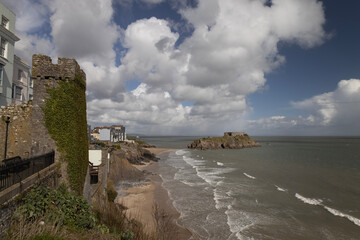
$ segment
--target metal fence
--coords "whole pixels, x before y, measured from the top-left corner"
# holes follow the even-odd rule
[[[46,154],[26,159],[22,159],[19,156],[3,160],[0,165],[0,192],[7,188],[15,184],[20,182],[26,178],[38,172],[54,163],[54,159],[55,153],[51,152]]]

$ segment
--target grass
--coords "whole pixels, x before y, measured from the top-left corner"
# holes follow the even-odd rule
[[[132,140],[139,144],[140,145],[147,145],[148,143],[144,141],[134,137],[128,136],[127,137],[128,140]]]
[[[22,199],[23,205],[20,206],[11,221],[10,227],[4,240],[60,240],[67,239],[71,240],[75,239],[118,240],[154,240],[177,239],[177,228],[173,221],[172,217],[168,215],[156,205],[153,209],[153,215],[155,223],[155,228],[154,232],[144,232],[145,226],[136,220],[127,218],[125,212],[126,208],[113,202],[107,202],[99,209],[92,210],[95,221],[94,227],[90,227],[80,224],[77,228],[72,224],[68,225],[65,220],[64,211],[59,203],[64,200],[67,207],[71,212],[73,208],[76,212],[83,212],[82,207],[87,204],[82,202],[81,197],[73,195],[67,192],[63,189],[57,190],[61,193],[55,193],[50,190],[46,190],[39,188]],[[57,203],[52,199],[53,195],[60,199]],[[32,199],[36,195],[38,196],[36,200]],[[65,197],[61,196],[65,192]],[[35,203],[32,206],[31,202]],[[71,213],[66,213],[72,215]]]

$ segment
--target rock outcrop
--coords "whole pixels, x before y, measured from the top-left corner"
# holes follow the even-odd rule
[[[222,137],[215,137],[201,138],[196,140],[189,144],[188,143],[188,148],[202,150],[206,150],[227,149],[239,149],[253,147],[257,147],[261,145],[252,139],[246,134],[245,133],[242,135],[238,135],[232,136],[228,134],[224,134],[224,136]]]

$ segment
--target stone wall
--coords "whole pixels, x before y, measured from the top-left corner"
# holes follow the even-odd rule
[[[82,75],[85,80],[85,74],[80,68],[75,59],[59,58],[57,64],[53,64],[50,57],[43,55],[33,55],[33,59],[32,78],[34,83],[33,92],[33,101],[20,105],[11,105],[1,107],[0,112],[0,151],[0,159],[3,159],[5,142],[5,136],[6,126],[5,119],[8,115],[10,117],[8,145],[7,157],[19,156],[24,157],[30,157],[45,154],[53,150],[57,151],[55,142],[50,136],[48,131],[44,125],[44,115],[42,108],[45,103],[45,99],[49,97],[46,88],[53,87],[57,88],[59,80],[65,80],[74,79],[77,74]],[[60,154],[56,151],[56,161],[59,160]]]
[[[58,64],[53,64],[50,57],[43,55],[33,55],[32,69],[33,91],[33,100],[23,105],[9,105],[0,109],[0,161],[3,159],[5,140],[6,123],[5,122],[6,117],[10,117],[8,145],[7,157],[20,156],[24,158],[45,154],[51,151],[55,150],[55,162],[54,166],[58,166],[57,162],[61,162],[61,168],[54,173],[56,177],[56,182],[55,184],[52,177],[42,176],[37,182],[48,185],[55,185],[64,181],[67,182],[67,163],[63,161],[62,154],[57,148],[56,143],[50,135],[48,130],[45,126],[43,109],[46,103],[46,99],[50,97],[48,90],[50,88],[57,88],[60,81],[73,81],[75,77],[80,75],[85,84],[86,76],[74,59],[58,58]],[[15,207],[15,201],[11,201],[0,209],[0,217],[1,221],[0,228],[0,240],[1,238],[1,232],[7,227],[3,223],[8,222],[11,215]],[[105,189],[101,189],[97,191],[103,193]],[[83,158],[82,161],[88,161],[88,159]],[[85,97],[85,88],[83,93]],[[84,113],[86,117],[86,108]],[[84,128],[86,131],[86,123]],[[15,185],[11,187],[16,188]]]
[[[7,157],[20,156],[24,158],[45,154],[54,150],[55,152],[55,162],[62,162],[61,167],[61,173],[66,183],[68,178],[67,171],[67,162],[62,161],[62,153],[58,151],[55,141],[50,135],[48,130],[45,126],[44,114],[43,110],[46,103],[46,99],[50,97],[48,89],[58,88],[61,81],[73,81],[76,76],[81,76],[85,84],[86,78],[85,73],[81,70],[79,65],[74,59],[58,58],[58,64],[53,64],[50,57],[43,55],[33,55],[32,64],[33,95],[33,100],[25,104],[16,106],[14,105],[9,105],[0,109],[0,161],[4,158],[5,135],[6,127],[5,118],[10,116],[9,132]],[[83,93],[85,97],[85,87]]]
[[[85,80],[86,79],[85,74],[80,68],[75,59],[59,58],[58,60],[58,64],[52,64],[52,59],[48,56],[38,54],[40,55],[33,55],[32,64],[32,77],[34,85],[33,90],[34,91],[33,98],[33,109],[32,124],[33,128],[32,135],[33,142],[32,143],[32,153],[43,154],[52,150],[53,149],[57,150],[55,142],[50,136],[44,124],[44,115],[42,108],[45,104],[45,99],[50,97],[47,92],[47,88],[54,88],[58,87],[58,80],[67,80],[75,78],[76,74],[81,74]],[[61,154],[54,154],[59,157]],[[55,161],[59,161],[58,157]]]
[[[224,136],[243,136],[246,134],[243,132],[226,132],[225,131]]]
[[[0,110],[0,159],[4,158],[5,143],[6,133],[6,124],[5,119],[10,116],[10,122],[8,126],[7,158],[18,156],[25,158],[31,157],[32,155],[31,151],[32,139],[31,133],[32,129],[31,123],[32,113],[32,104],[27,103],[20,105],[10,105],[7,107],[2,106]]]

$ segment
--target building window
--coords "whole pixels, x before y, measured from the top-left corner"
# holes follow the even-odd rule
[[[9,21],[6,17],[2,16],[1,24],[3,27],[8,29],[8,25]]]
[[[33,80],[30,76],[30,88],[33,88]]]
[[[18,100],[22,100],[22,88],[18,86],[14,85],[13,86],[12,98],[14,98]]]
[[[6,57],[5,54],[6,56],[6,51],[7,41],[5,39],[1,38],[0,54],[0,56],[5,57]]]
[[[3,65],[0,64],[0,87],[2,85],[3,73]]]
[[[29,100],[33,100],[33,95],[31,94],[29,94]]]
[[[18,70],[18,80],[21,81],[22,77],[22,70]]]

